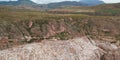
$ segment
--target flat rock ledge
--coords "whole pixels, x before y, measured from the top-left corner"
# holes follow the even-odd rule
[[[118,47],[113,44],[111,44],[107,42],[97,42],[93,40],[89,39],[85,37],[81,38],[75,38],[70,40],[62,41],[61,41],[45,40],[39,43],[34,43],[20,46],[12,48],[5,50],[0,51],[0,60],[120,60],[119,55],[120,57],[120,52]]]

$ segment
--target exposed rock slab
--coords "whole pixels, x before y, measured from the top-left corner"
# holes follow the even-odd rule
[[[104,58],[104,54],[107,52],[101,48],[99,48],[95,42],[84,37],[85,38],[76,38],[71,40],[63,41],[51,41],[45,40],[40,43],[35,43],[21,46],[13,48],[6,50],[0,51],[0,60],[101,60],[101,56],[102,57]],[[114,46],[109,46],[110,48],[114,50],[118,48],[116,48],[112,47]]]

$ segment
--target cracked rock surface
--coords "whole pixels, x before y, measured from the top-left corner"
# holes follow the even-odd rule
[[[0,60],[108,60],[112,59],[115,60],[119,60],[120,52],[120,51],[117,50],[120,49],[116,46],[112,44],[101,42],[96,42],[93,40],[89,40],[88,38],[84,37],[80,38],[76,38],[69,40],[63,41],[59,41],[49,40],[51,41],[45,40],[40,43],[35,43],[24,45],[17,47],[12,48],[5,50],[0,51]],[[115,59],[112,58],[116,57],[115,58]]]

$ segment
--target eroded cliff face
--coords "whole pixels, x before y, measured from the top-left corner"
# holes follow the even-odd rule
[[[23,45],[18,47],[10,48],[11,49],[3,50],[3,51],[0,51],[0,60],[110,60],[106,58],[111,57],[111,58],[113,57],[114,58],[114,57],[118,59],[113,59],[113,60],[119,60],[118,58],[119,58],[118,56],[119,56],[119,52],[118,51],[116,52],[116,50],[119,48],[113,44],[111,44],[107,42],[101,42],[99,41],[99,42],[96,42],[94,40],[90,40],[88,38],[84,37],[83,38],[75,38],[70,40],[66,40],[66,41],[53,41],[53,40],[50,40],[48,41],[48,40],[45,40],[40,43],[32,43],[32,44]],[[117,56],[109,55],[109,53],[112,53],[116,55],[116,53],[118,54]],[[112,51],[115,51],[116,53],[113,53]],[[100,47],[100,46],[102,46]],[[118,52],[118,53],[117,52]]]
[[[9,39],[19,39],[19,38],[27,36],[28,37],[33,37],[46,38],[55,37],[55,36],[60,34],[61,33],[65,33],[72,36],[82,36],[91,35],[92,38],[96,38],[105,37],[103,36],[110,38],[108,37],[112,37],[116,39],[120,39],[115,37],[118,37],[120,35],[119,32],[120,28],[119,27],[119,23],[120,23],[119,19],[112,20],[112,18],[110,18],[107,20],[102,20],[102,18],[97,18],[99,19],[91,17],[85,18],[86,17],[81,18],[83,17],[78,18],[74,17],[75,18],[70,17],[72,18],[65,17],[64,19],[60,18],[62,19],[57,18],[59,19],[46,19],[44,20],[40,19],[36,20],[38,19],[32,20],[23,20],[7,21],[1,21],[0,26],[0,34],[1,32],[0,36],[3,37],[7,37]]]
[[[0,48],[3,49],[10,47],[12,47],[14,45],[19,45],[27,43],[36,42],[40,42],[41,40],[48,39],[54,39],[61,40],[72,39],[74,37],[88,36],[93,39],[95,39],[107,41],[113,43],[117,43],[118,46],[119,44],[120,37],[119,39],[120,33],[120,29],[119,25],[120,21],[117,18],[113,20],[112,18],[104,17],[99,18],[95,17],[87,17],[86,19],[86,16],[80,17],[82,16],[66,17],[68,16],[62,17],[51,17],[47,16],[49,17],[43,17],[43,18],[39,19],[32,19],[31,17],[31,20],[21,20],[5,21],[1,21],[0,26]],[[44,18],[44,20],[42,19]]]

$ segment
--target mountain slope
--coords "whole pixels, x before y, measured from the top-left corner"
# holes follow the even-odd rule
[[[49,10],[50,13],[54,13],[65,14],[66,13],[71,14],[69,13],[74,14],[84,14],[93,15],[97,16],[95,15],[100,16],[100,15],[103,16],[120,16],[120,3],[116,3],[112,4],[104,4],[93,6],[64,6],[62,7]]]
[[[91,8],[99,10],[100,9],[105,9],[103,10],[108,9],[120,9],[120,3],[112,3],[110,4],[104,4],[91,7]]]
[[[99,0],[80,0],[80,2],[89,6],[99,5],[100,4],[104,4],[104,2]]]
[[[47,4],[48,8],[56,8],[64,6],[82,6],[84,4],[74,1],[65,1],[63,2],[53,3]]]
[[[17,5],[31,5],[29,6],[34,5],[37,7],[41,7],[40,6],[44,8],[56,8],[64,6],[91,6],[100,4],[104,4],[104,2],[102,1],[94,1],[96,2],[90,1],[85,1],[87,0],[83,1],[78,1],[80,2],[72,1],[66,1],[54,3],[44,4],[37,4],[33,2],[30,0],[17,0],[19,1],[14,1],[4,2],[0,2],[0,5],[14,5],[12,6]]]
[[[16,1],[2,1],[1,0],[0,5],[36,5],[36,3],[35,3],[30,0],[20,0]]]
[[[74,1],[66,1],[55,3],[53,3],[47,4],[49,8],[53,8],[65,6],[93,6],[101,4],[105,4],[104,3],[103,1],[95,0],[82,0],[78,2]]]
[[[112,4],[104,4],[96,6],[90,7],[90,8],[95,10],[97,15],[105,15],[116,16],[120,16],[120,3],[114,3]]]

